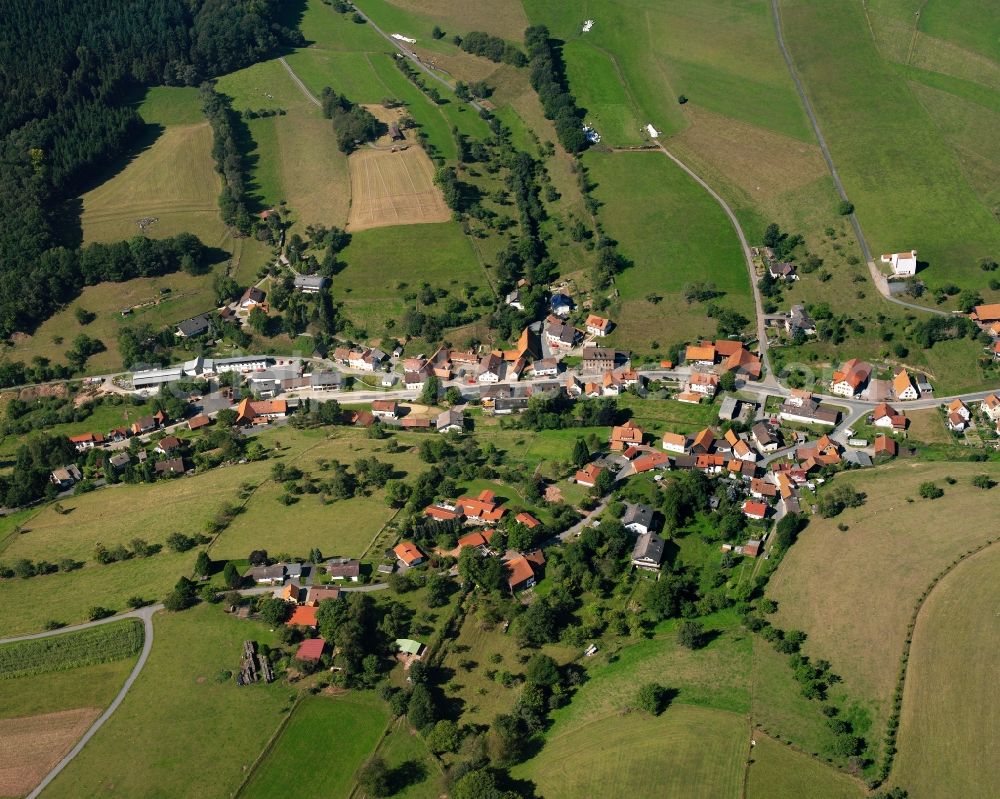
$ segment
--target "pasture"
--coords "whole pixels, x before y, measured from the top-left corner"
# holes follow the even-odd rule
[[[62,797],[113,795],[124,797],[177,797],[189,792],[193,775],[197,775],[198,791],[207,796],[229,796],[237,787],[290,706],[288,685],[277,684],[240,687],[222,672],[238,669],[242,643],[247,638],[274,645],[274,638],[263,625],[231,618],[215,605],[200,605],[179,614],[158,614],[155,619],[155,641],[150,658],[121,706],[102,729],[47,790],[47,796]],[[206,735],[205,720],[211,718],[211,733]]]
[[[371,692],[352,692],[336,697],[314,696],[304,699],[295,709],[288,723],[273,746],[255,770],[239,796],[247,799],[276,796],[308,772],[311,796],[348,796],[354,780],[354,773],[371,753],[382,734],[389,718],[385,703]]]
[[[757,744],[752,751],[746,795],[748,799],[798,799],[805,796],[815,799],[861,799],[865,794],[862,785],[784,744],[777,742],[758,730],[753,733]]]
[[[599,718],[589,725],[564,731],[557,722],[548,733],[541,752],[530,760],[513,768],[512,776],[535,782],[538,794],[551,799],[568,799],[583,796],[678,796],[709,799],[738,796],[743,777],[748,742],[746,720],[737,714],[674,703],[658,718],[639,711]]]
[[[597,199],[603,203],[599,215],[611,236],[619,242],[621,254],[635,263],[615,279],[621,296],[620,307],[613,315],[619,325],[607,340],[611,344],[649,352],[653,340],[663,344],[714,334],[716,323],[704,316],[704,305],[686,305],[682,292],[686,283],[711,282],[725,295],[715,302],[736,310],[752,321],[753,309],[745,264],[737,237],[723,211],[708,194],[660,152],[604,154],[590,152],[584,158]]]
[[[87,708],[102,708],[107,706],[118,692],[135,663],[135,657],[87,666],[80,666],[67,671],[57,671],[0,681],[0,718],[34,716],[82,707]]]
[[[1000,548],[994,545],[959,565],[935,587],[920,611],[913,635],[897,742],[898,754],[891,777],[893,783],[914,787],[914,796],[931,799],[959,796],[995,796],[1000,794],[1000,769],[994,756],[994,736],[1000,722],[1000,704],[989,687],[995,673],[995,654],[1000,643],[1000,618],[997,614],[1000,597],[996,576],[1000,560]]]
[[[390,318],[399,319],[403,310],[403,294],[416,291],[423,282],[447,289],[455,296],[465,284],[481,288],[488,285],[485,274],[468,239],[454,221],[432,224],[387,227],[355,233],[342,256],[347,265],[333,280],[333,290],[347,317],[373,331],[380,330],[385,320]]]
[[[871,716],[875,740],[881,735],[897,673],[907,627],[916,600],[935,575],[964,553],[995,535],[993,519],[1000,508],[1000,493],[972,487],[971,478],[978,474],[1000,475],[996,465],[983,463],[931,463],[898,461],[860,475],[838,475],[837,482],[856,486],[868,495],[865,504],[830,519],[815,517],[773,575],[767,594],[780,605],[773,623],[783,628],[804,630],[809,636],[802,650],[811,657],[828,659],[843,681],[833,693],[845,695],[844,701]],[[920,499],[917,489],[922,482],[934,482],[946,492],[939,500]],[[948,485],[945,477],[954,477],[955,485]],[[956,518],[964,519],[959,526],[949,521]],[[967,512],[974,502],[976,513]],[[847,531],[837,529],[845,523]]]
[[[930,266],[920,275],[931,288],[950,282],[981,290],[986,282],[976,265],[979,258],[1000,252],[1000,230],[963,175],[956,155],[942,138],[902,79],[887,66],[874,45],[862,6],[840,0],[819,4],[790,0],[781,4],[784,32],[848,193],[855,206],[875,254],[913,247]],[[905,160],[897,157],[902,147],[909,153]],[[896,202],[885,203],[886,196],[896,197]]]
[[[352,154],[348,160],[351,177],[351,204],[347,227],[352,232],[385,226],[447,222],[451,216],[440,192],[433,183],[434,169],[425,152],[418,145],[411,145],[404,151],[366,148]]]
[[[386,0],[389,4],[412,14],[418,14],[432,19],[441,25],[449,35],[457,33],[462,34],[474,30],[486,31],[516,43],[521,43],[524,31],[530,24],[520,3],[496,3],[491,0]]]

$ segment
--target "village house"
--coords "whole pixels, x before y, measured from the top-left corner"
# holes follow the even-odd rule
[[[424,562],[425,557],[421,550],[413,543],[408,541],[402,541],[394,547],[393,551],[401,567],[411,567],[419,565]]]
[[[502,379],[504,371],[504,362],[500,356],[494,353],[490,353],[479,360],[477,375],[477,382],[486,384],[499,382]]]
[[[623,388],[622,381],[617,377],[615,373],[609,371],[604,373],[601,382],[601,396],[619,396]]]
[[[344,580],[352,582],[358,582],[360,575],[360,563],[357,559],[344,558],[328,559],[326,566],[328,576],[332,580]]]
[[[605,337],[610,331],[612,325],[611,320],[592,314],[587,317],[585,324],[587,333],[595,337]]]
[[[835,395],[851,398],[859,396],[868,382],[872,372],[872,366],[857,359],[851,359],[843,364],[840,370],[835,371],[831,383],[831,390]]]
[[[464,428],[464,418],[463,411],[458,408],[451,408],[438,415],[436,421],[436,430],[441,433],[456,432],[463,432]]]
[[[916,275],[917,269],[917,250],[912,250],[907,252],[884,254],[880,257],[882,263],[890,264],[894,275],[907,277]]]
[[[827,435],[824,435],[814,443],[802,446],[797,449],[795,455],[802,469],[807,473],[816,468],[835,465],[841,462],[840,449],[839,445]]]
[[[299,605],[294,608],[290,616],[286,622],[286,626],[293,627],[298,626],[316,629],[318,624],[317,619],[318,607],[310,605]]]
[[[431,421],[428,417],[408,415],[400,420],[400,426],[404,429],[429,430],[432,425]]]
[[[715,443],[715,436],[714,431],[710,428],[705,428],[696,434],[690,447],[690,452],[695,455],[710,453]]]
[[[665,453],[657,451],[650,447],[643,447],[640,449],[635,447],[625,452],[626,457],[631,454],[630,462],[631,474],[639,474],[659,468],[669,468],[669,456]]]
[[[577,484],[590,488],[594,487],[598,477],[604,470],[593,463],[587,465],[582,469],[578,470],[575,474],[574,479]]]
[[[816,335],[817,330],[815,321],[809,316],[803,305],[793,305],[785,320],[785,328],[790,336],[794,336],[800,331],[806,336]]]
[[[550,345],[556,348],[572,348],[579,338],[579,332],[574,326],[557,321],[546,325],[546,339]]]
[[[750,495],[757,499],[772,499],[778,496],[778,485],[761,478],[753,478],[750,484]]]
[[[80,452],[91,449],[97,446],[103,445],[105,439],[103,435],[99,433],[85,433],[77,435],[69,436],[68,441],[73,444],[76,450]]]
[[[457,499],[456,508],[461,511],[469,521],[483,523],[497,522],[505,515],[506,509],[497,501],[495,493],[488,489],[484,489],[475,497],[464,497]]]
[[[558,292],[552,295],[550,299],[550,309],[553,314],[563,317],[568,316],[571,312],[574,305],[572,298],[564,293]]]
[[[802,405],[796,406],[786,402],[781,405],[779,411],[779,417],[783,420],[808,424],[820,424],[828,426],[836,426],[840,415],[837,410],[821,406],[814,398],[802,401]]]
[[[767,516],[768,510],[768,506],[763,502],[751,500],[746,500],[742,506],[742,513],[749,518],[757,520],[763,520]]]
[[[876,407],[872,414],[872,424],[877,427],[887,428],[897,431],[902,431],[906,429],[908,421],[904,415],[886,403],[882,402]]]
[[[482,531],[474,531],[458,538],[455,549],[448,553],[453,557],[458,558],[464,548],[472,548],[484,555],[488,553],[491,540],[495,533],[494,529],[486,529]]]
[[[524,310],[523,297],[520,289],[514,289],[505,296],[505,304],[518,310],[522,311]]]
[[[141,417],[134,422],[131,426],[131,431],[133,435],[139,435],[151,432],[159,428],[167,419],[166,415],[163,411],[159,411],[150,416]]]
[[[695,372],[691,375],[687,385],[687,390],[692,393],[696,393],[710,398],[714,397],[718,389],[719,378],[716,374]]]
[[[334,371],[314,371],[309,378],[309,388],[314,391],[329,391],[339,389],[341,381],[339,373]]]
[[[248,398],[244,398],[237,407],[237,424],[250,424],[255,425],[266,424],[276,419],[284,418],[287,413],[287,402],[283,400],[273,400],[253,401]]]
[[[281,563],[271,565],[267,565],[255,567],[250,570],[249,575],[257,585],[279,585],[283,584],[285,577],[285,566]]]
[[[82,474],[79,469],[74,463],[54,470],[50,473],[50,480],[60,491],[65,490],[70,488],[82,479]]]
[[[961,432],[970,426],[971,418],[971,413],[969,409],[961,399],[955,399],[947,406],[946,413],[946,417],[947,425],[952,431]]]
[[[592,373],[603,372],[614,369],[618,364],[619,360],[624,361],[624,357],[617,350],[588,345],[584,347],[581,360],[581,369],[585,372]]]
[[[614,426],[610,435],[610,449],[613,451],[622,451],[632,444],[641,444],[643,439],[643,431],[629,419],[625,424],[618,426]]]
[[[208,331],[210,327],[210,320],[208,314],[201,314],[194,317],[184,320],[178,324],[175,333],[178,337],[189,338],[200,335]]]
[[[321,659],[324,652],[326,643],[323,638],[314,638],[303,641],[298,648],[294,657],[296,661],[310,663],[318,663]]]
[[[198,414],[190,419],[188,422],[188,426],[189,430],[194,431],[205,427],[211,425],[211,418],[205,414]]]
[[[650,571],[659,572],[663,558],[665,546],[664,539],[652,532],[648,532],[639,536],[633,549],[631,562],[634,567]]]
[[[1000,303],[993,303],[975,306],[970,316],[972,320],[977,322],[984,327],[988,327],[995,323],[1000,322]]]
[[[246,289],[238,303],[239,308],[246,310],[250,310],[255,307],[263,305],[265,298],[265,293],[259,288],[253,286]]]
[[[980,409],[991,421],[996,422],[1000,421],[1000,399],[994,394],[990,394],[981,403]]]
[[[425,507],[424,514],[434,520],[443,522],[457,520],[463,518],[463,514],[462,510],[454,505],[446,503],[438,503]]]
[[[109,458],[109,463],[116,472],[121,470],[130,463],[131,459],[130,455],[126,452],[121,452],[113,455]]]
[[[379,419],[398,419],[399,411],[398,403],[394,400],[376,400],[372,402],[371,408],[373,415]]]
[[[876,457],[883,455],[890,457],[896,457],[898,452],[898,444],[891,438],[886,435],[882,434],[875,439],[874,444],[874,453]]]
[[[686,390],[676,394],[675,399],[680,402],[687,404],[700,404],[703,399],[705,399],[706,395],[701,393]]]
[[[662,437],[662,446],[666,451],[682,454],[686,453],[688,448],[688,440],[686,435],[665,432]]]
[[[186,471],[182,458],[177,458],[167,459],[159,461],[154,464],[154,471],[157,475],[170,474],[182,474]]]
[[[771,277],[777,280],[788,281],[798,280],[799,276],[796,273],[796,268],[795,264],[784,262],[779,263],[775,262],[768,265],[768,271]]]
[[[515,517],[515,521],[520,524],[529,529],[534,529],[538,527],[542,524],[539,520],[527,512],[520,512]]]
[[[300,274],[295,276],[293,285],[294,289],[304,294],[315,294],[320,292],[326,285],[328,281],[326,277],[318,275],[302,275]]]
[[[405,388],[412,391],[422,391],[424,386],[427,375],[422,371],[405,371],[403,380]]]
[[[901,369],[894,377],[892,381],[893,389],[896,399],[900,401],[919,399],[920,394],[915,383],[909,374],[906,369]]]
[[[533,377],[552,376],[557,376],[559,369],[559,362],[556,358],[537,359],[532,365],[531,369]]]
[[[167,455],[181,448],[182,443],[176,436],[168,435],[159,441],[153,451],[163,455]]]
[[[756,380],[760,378],[762,367],[760,358],[746,349],[740,344],[739,348],[725,358],[718,370],[721,373],[733,372],[739,375],[743,375],[751,379]]]
[[[626,508],[621,520],[622,525],[629,531],[638,535],[643,535],[649,532],[653,529],[654,516],[654,509],[648,506],[640,503],[633,504],[629,503]]]
[[[754,424],[751,430],[751,437],[762,454],[772,453],[778,450],[781,443],[780,436],[780,432],[765,422],[761,421]]]
[[[535,585],[545,563],[545,557],[541,550],[535,550],[522,555],[514,552],[505,553],[504,564],[509,572],[508,581],[508,587],[512,594],[530,588]]]
[[[716,351],[715,347],[705,341],[700,345],[690,345],[686,348],[685,355],[685,362],[689,365],[694,365],[711,366],[715,364],[716,355]]]

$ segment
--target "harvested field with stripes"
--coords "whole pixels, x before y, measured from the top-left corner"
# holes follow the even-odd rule
[[[357,231],[386,226],[444,222],[450,219],[451,215],[440,192],[433,183],[434,168],[426,153],[416,144],[404,144],[394,150],[366,148],[352,154],[349,159],[352,198],[347,230]]]
[[[6,719],[0,729],[0,796],[23,796],[32,790],[72,747],[102,711],[97,708],[79,708],[34,716]]]

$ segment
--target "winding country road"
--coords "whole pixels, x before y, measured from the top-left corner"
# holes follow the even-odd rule
[[[778,45],[812,128],[841,200],[849,202],[849,199],[833,160],[812,105],[806,93],[784,39],[780,15],[779,0],[770,0],[770,6]],[[949,312],[904,301],[892,296],[887,280],[876,264],[856,214],[852,211],[849,215],[850,220],[875,286],[884,299],[895,304],[917,311],[949,316]]]

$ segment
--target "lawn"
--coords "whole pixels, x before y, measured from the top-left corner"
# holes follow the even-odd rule
[[[597,718],[590,725],[564,730],[558,722],[551,728],[540,754],[511,770],[514,778],[534,781],[538,794],[548,799],[567,799],[584,796],[680,796],[696,798],[738,797],[745,767],[748,731],[746,720],[738,714],[674,703],[658,718],[640,711]]]
[[[711,282],[726,295],[715,302],[736,310],[752,321],[753,309],[743,255],[737,237],[723,211],[707,193],[661,153],[602,154],[593,152],[584,157],[592,181],[598,185],[593,194],[604,204],[598,213],[610,236],[618,240],[622,254],[635,263],[615,279],[621,298],[620,307],[612,314],[618,326],[608,339],[608,343],[649,352],[653,341],[663,344],[714,334],[716,323],[704,316],[704,305],[686,305],[682,292],[686,283]],[[646,298],[656,295],[656,303]]]
[[[914,633],[904,692],[896,764],[892,774],[892,783],[919,788],[919,797],[1000,796],[1000,771],[991,745],[1000,721],[1000,703],[988,687],[995,672],[995,654],[1000,643],[1000,619],[996,611],[1000,598],[996,576],[1000,561],[1000,549],[995,545],[958,566],[933,590],[920,613]]]
[[[309,796],[347,797],[353,784],[355,771],[371,753],[383,733],[389,717],[385,703],[371,692],[352,692],[338,697],[314,696],[304,699],[295,709],[287,725],[239,795],[248,799],[255,797],[274,797],[301,778],[304,773],[309,773]]]
[[[665,432],[671,432],[688,434],[697,432],[718,422],[718,406],[714,403],[704,403],[696,405],[669,400],[640,399],[631,395],[624,395],[618,398],[618,408],[632,412],[632,418],[647,434],[651,433],[658,438]],[[660,441],[653,441],[658,445]]]
[[[845,0],[817,3],[788,0],[782,3],[783,26],[787,40],[816,111],[839,172],[876,255],[881,252],[915,248],[930,266],[920,275],[932,288],[949,282],[982,289],[986,281],[975,265],[979,258],[1000,252],[1000,229],[964,177],[956,155],[944,141],[903,80],[881,58],[872,39],[862,6]],[[907,158],[898,158],[905,149]]]
[[[467,285],[482,287],[488,286],[484,272],[468,240],[455,222],[433,224],[387,227],[353,233],[350,244],[342,256],[347,265],[333,280],[332,290],[338,302],[343,302],[343,313],[357,325],[363,326],[374,335],[380,333],[386,318],[399,320],[403,311],[403,294],[416,292],[424,281],[435,287],[447,289],[452,295],[465,299],[461,289]],[[438,309],[432,305],[428,310],[434,314]]]
[[[911,411],[903,409],[910,422],[906,438],[927,444],[952,444],[956,441],[945,425],[944,417],[938,408]]]
[[[767,593],[780,604],[774,623],[783,628],[803,629],[809,637],[803,648],[808,656],[830,660],[834,672],[844,679],[834,693],[844,693],[845,702],[858,704],[852,712],[869,715],[873,721],[871,740],[880,739],[896,678],[907,625],[915,603],[932,578],[959,556],[995,535],[994,517],[1000,506],[1000,492],[986,492],[971,485],[971,477],[983,473],[1000,476],[997,466],[984,463],[930,463],[899,461],[887,466],[857,474],[837,476],[836,481],[857,486],[868,495],[864,505],[832,519],[814,518],[773,576]],[[946,492],[937,500],[920,499],[917,490],[920,483],[933,481]],[[957,480],[954,486],[945,481],[949,476]],[[848,531],[837,530],[840,524],[847,525]],[[962,517],[961,526],[950,521]],[[967,513],[974,503],[976,514]]]
[[[112,795],[123,797],[175,797],[189,794],[194,778],[201,796],[231,796],[290,706],[288,684],[237,686],[232,678],[220,679],[221,671],[238,669],[243,640],[252,639],[273,645],[274,640],[263,625],[226,616],[218,606],[202,605],[179,614],[158,614],[154,621],[155,641],[150,658],[122,705],[80,754],[47,789],[46,797]]]
[[[755,735],[756,745],[753,749],[746,794],[748,799],[799,799],[804,796],[814,799],[861,799],[865,794],[863,787],[846,775],[840,774],[816,760],[772,739],[758,731]]]

